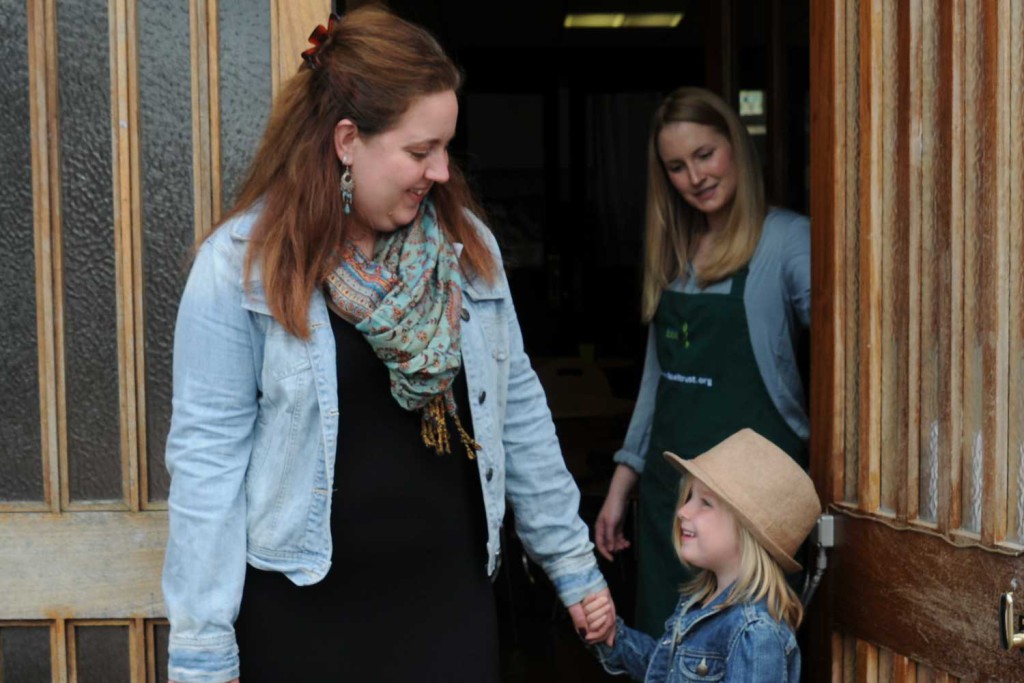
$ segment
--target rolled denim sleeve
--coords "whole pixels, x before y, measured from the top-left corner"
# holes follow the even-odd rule
[[[603,668],[609,673],[615,675],[625,673],[635,680],[644,681],[652,657],[657,647],[657,641],[649,635],[626,626],[621,617],[617,617],[616,624],[616,636],[612,648],[600,642],[593,647]]]
[[[626,465],[638,473],[642,473],[649,448],[657,389],[661,373],[655,342],[655,325],[650,323],[647,347],[640,388],[623,446],[613,456],[614,462]]]
[[[506,492],[515,514],[516,531],[530,557],[543,568],[551,580],[562,602],[567,606],[580,602],[585,597],[607,586],[597,566],[587,527],[579,516],[580,493],[565,465],[544,391],[525,352],[522,336],[512,301],[508,296],[509,368],[508,394],[502,438],[506,459]]]
[[[221,683],[239,675],[239,660],[233,625],[239,609],[246,562],[244,477],[249,460],[256,409],[257,383],[251,331],[246,310],[242,306],[241,278],[230,259],[218,251],[214,236],[197,253],[179,308],[174,340],[172,421],[166,449],[166,463],[172,477],[169,498],[169,535],[163,575],[163,590],[171,628],[169,642],[169,678],[185,683]]]
[[[776,683],[795,680],[799,680],[799,671],[794,672],[788,671],[785,647],[780,637],[778,626],[762,621],[754,621],[745,627],[736,637],[726,661],[725,683]],[[799,657],[795,657],[796,665],[799,666]]]

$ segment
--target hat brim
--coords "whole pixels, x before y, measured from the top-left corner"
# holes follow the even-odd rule
[[[779,564],[786,573],[795,573],[803,570],[802,565],[783,549],[772,539],[765,534],[761,528],[750,519],[722,486],[718,483],[704,470],[692,460],[686,460],[666,450],[663,455],[667,461],[679,470],[696,478],[714,492],[716,496],[726,502],[743,525]]]

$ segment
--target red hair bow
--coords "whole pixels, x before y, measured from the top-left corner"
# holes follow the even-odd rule
[[[310,68],[315,70],[321,67],[320,54],[330,35],[333,31],[336,23],[340,20],[339,16],[331,12],[327,28],[322,25],[318,25],[309,36],[308,40],[313,46],[302,52],[301,55]]]

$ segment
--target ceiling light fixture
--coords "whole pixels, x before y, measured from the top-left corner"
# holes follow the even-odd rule
[[[675,28],[685,16],[681,11],[676,13],[579,13],[567,14],[563,24],[565,28],[594,29],[621,28]]]

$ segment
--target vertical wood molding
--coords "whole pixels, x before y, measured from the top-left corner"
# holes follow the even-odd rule
[[[950,159],[952,155],[952,15],[950,2],[939,3],[922,3],[920,19],[915,20],[920,27],[920,53],[912,62],[919,70],[920,125],[913,138],[920,141],[920,171],[913,176],[919,180],[918,232],[920,236],[920,318],[919,369],[920,374],[918,450],[922,455],[925,469],[920,472],[921,488],[928,490],[916,513],[941,530],[947,529],[949,478],[949,454],[952,450],[953,415],[952,368],[957,361],[952,356],[952,319],[954,303],[953,230],[951,222],[951,180]]]
[[[127,34],[128,76],[128,108],[129,154],[131,174],[131,189],[132,293],[135,372],[135,391],[134,400],[136,425],[132,480],[134,490],[131,509],[137,511],[145,508],[148,500],[148,416],[146,399],[145,316],[145,292],[143,259],[144,245],[142,210],[141,119],[139,76],[139,37],[137,13],[138,0],[128,0],[125,4],[125,22]]]
[[[911,309],[908,293],[909,245],[909,227],[904,208],[909,198],[907,177],[909,144],[905,126],[909,100],[906,88],[907,58],[906,42],[909,38],[906,13],[908,2],[902,2],[898,7],[896,0],[878,0],[881,17],[881,53],[884,66],[879,101],[882,149],[887,150],[877,167],[881,171],[879,225],[875,233],[879,240],[879,294],[878,298],[880,331],[879,369],[879,507],[886,515],[905,514],[909,343],[908,326]]]
[[[209,233],[213,224],[213,175],[211,154],[212,144],[210,96],[209,29],[209,15],[208,0],[190,0],[190,47],[192,76],[193,158],[194,218],[197,241]]]
[[[811,39],[813,47],[811,65],[811,153],[812,313],[810,429],[811,472],[822,500],[827,504],[843,499],[844,371],[843,367],[844,349],[844,244],[842,188],[837,186],[845,160],[845,116],[844,41],[842,3],[811,4]]]
[[[68,677],[72,683],[78,683],[77,660],[77,623],[68,620],[64,621],[65,639],[64,647],[66,654],[67,667]]]
[[[952,0],[949,4],[949,27],[940,41],[940,48],[948,48],[951,59],[951,110],[950,201],[951,287],[950,354],[951,360],[949,390],[951,401],[950,428],[950,445],[948,461],[944,459],[940,468],[940,508],[939,527],[943,532],[958,528],[962,521],[962,482],[963,404],[961,399],[964,383],[964,337],[956,331],[964,329],[964,301],[965,169],[965,130],[964,107],[965,71],[965,30],[966,0]]]
[[[143,622],[144,626],[144,636],[145,666],[146,676],[143,680],[149,683],[158,681],[156,650],[157,645],[156,640],[155,629],[157,622],[153,620],[147,620]]]
[[[810,4],[810,69],[811,181],[810,200],[811,222],[811,300],[810,471],[820,498],[826,506],[843,499],[844,479],[844,364],[845,300],[843,295],[845,278],[845,242],[843,189],[841,185],[846,152],[845,107],[845,2]],[[806,632],[810,634],[809,647],[819,654],[806,663],[808,680],[834,680],[843,660],[841,638],[834,636],[827,578],[818,600],[807,614]]]
[[[921,0],[912,0],[898,4],[900,23],[898,43],[906,47],[901,51],[900,68],[899,132],[906,137],[904,156],[896,175],[903,179],[906,199],[898,202],[907,230],[908,261],[906,278],[908,314],[905,328],[907,332],[906,386],[902,399],[906,401],[905,420],[902,430],[907,456],[899,468],[903,477],[896,517],[905,522],[919,517],[921,396],[921,331],[922,309],[921,301],[922,185],[922,11]]]
[[[51,675],[54,683],[68,683],[69,662],[68,651],[68,623],[62,618],[56,618],[51,629]]]
[[[1010,20],[1005,24],[1009,39],[1009,64],[1004,75],[1009,81],[1003,85],[1009,92],[1009,136],[1008,143],[1010,200],[1008,217],[1010,266],[1009,285],[1009,361],[1008,434],[1008,487],[1007,498],[1009,527],[1006,536],[1018,543],[1024,542],[1024,472],[1024,300],[1024,211],[1024,6],[1019,2],[1010,2]]]
[[[842,265],[845,276],[842,286],[846,344],[843,348],[843,361],[845,386],[841,398],[845,413],[844,450],[844,500],[856,502],[858,498],[860,446],[859,430],[861,407],[858,400],[850,400],[860,394],[859,349],[862,334],[858,291],[860,287],[858,261],[861,248],[860,237],[861,221],[859,195],[859,169],[861,153],[860,122],[859,118],[861,94],[860,70],[860,0],[847,0],[841,29],[844,36],[843,68],[844,80],[844,108],[840,112],[841,119],[837,124],[844,133],[845,153],[842,165],[837,167],[841,184],[842,213],[838,215],[845,231],[845,250],[838,260]]]
[[[51,508],[54,513],[69,507],[70,495],[68,460],[67,407],[65,348],[63,260],[63,213],[62,209],[59,111],[59,69],[57,43],[57,15],[56,0],[45,0],[47,50],[47,80],[48,100],[51,105],[48,114],[49,146],[51,181],[50,190],[53,306],[52,317],[54,328],[55,364],[58,454],[51,463],[53,481],[58,482],[60,493],[59,499],[55,499]]]
[[[1009,203],[1008,188],[1000,186],[998,141],[1003,97],[998,88],[999,33],[994,3],[969,4],[965,35],[965,226],[968,237],[965,244],[965,297],[964,312],[963,461],[962,526],[990,545],[1005,531],[1005,485],[1007,360],[1007,250],[1005,225],[999,225],[999,205]],[[1001,501],[998,513],[990,504],[991,500]]]
[[[866,512],[877,512],[880,503],[881,391],[882,315],[881,286],[883,199],[885,195],[884,180],[884,161],[887,155],[883,129],[884,79],[888,66],[884,62],[884,14],[880,0],[865,0],[860,7],[860,69],[861,83],[859,112],[861,148],[859,193],[861,208],[858,307],[862,336],[858,345],[859,388],[857,398],[860,408],[858,427],[859,437],[859,463],[858,508]]]
[[[129,648],[130,652],[129,661],[131,676],[131,683],[147,683],[147,644],[145,622],[142,618],[134,618],[128,621],[129,635]]]
[[[209,68],[210,138],[211,197],[211,226],[219,222],[222,211],[221,123],[220,99],[219,28],[219,16],[218,8],[220,0],[207,0],[208,49],[207,49]]]
[[[54,229],[52,206],[55,194],[55,158],[52,147],[52,115],[55,103],[51,79],[54,67],[51,60],[52,8],[45,0],[30,0],[27,4],[29,92],[35,264],[35,279],[39,389],[40,438],[43,481],[43,501],[28,508],[59,510],[59,460],[57,366],[56,354],[53,255],[52,237]]]
[[[109,0],[110,47],[112,164],[115,246],[115,292],[117,307],[118,374],[122,484],[122,496],[129,509],[138,509],[138,454],[136,384],[135,364],[136,358],[135,299],[133,219],[134,169],[132,154],[132,130],[135,126],[130,102],[134,97],[131,87],[129,73],[132,68],[129,55],[128,0]]]
[[[1021,185],[1013,187],[1010,153],[1011,127],[1015,119],[1012,107],[1013,93],[1011,47],[1012,11],[1006,0],[983,5],[982,12],[984,39],[987,50],[986,66],[989,70],[988,83],[994,89],[990,111],[995,120],[991,135],[995,150],[987,162],[994,165],[989,176],[994,182],[996,193],[994,205],[990,191],[981,196],[989,205],[989,217],[993,222],[990,249],[987,259],[995,262],[995,267],[988,270],[995,296],[989,313],[995,341],[994,356],[989,361],[995,382],[990,381],[988,370],[982,386],[986,400],[984,408],[986,430],[992,433],[992,446],[985,451],[981,536],[986,544],[1000,543],[1007,538],[1007,491],[1010,322],[1009,317],[1011,268],[1009,259],[1011,230],[1012,196],[1020,191]]]

